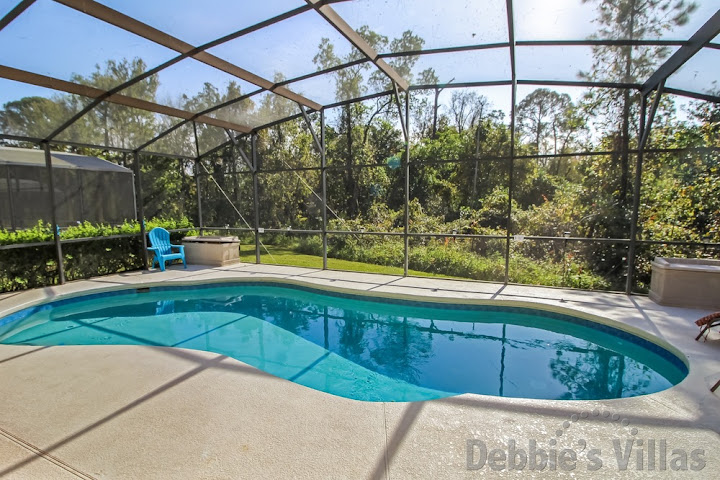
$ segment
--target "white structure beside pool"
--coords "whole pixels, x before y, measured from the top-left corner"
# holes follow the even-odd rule
[[[720,309],[720,260],[688,258],[670,258],[656,257],[652,263],[651,289],[649,295],[651,299],[662,305],[681,306],[714,309]]]

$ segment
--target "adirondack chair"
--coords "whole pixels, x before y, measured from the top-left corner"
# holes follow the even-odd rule
[[[161,271],[165,271],[165,262],[170,260],[181,259],[185,268],[187,268],[184,250],[184,245],[172,245],[170,242],[170,235],[168,231],[159,227],[155,227],[149,233],[149,237],[152,247],[148,247],[148,250],[154,252],[153,264],[153,268],[157,262]],[[176,248],[180,251],[177,253],[173,253],[172,248]]]

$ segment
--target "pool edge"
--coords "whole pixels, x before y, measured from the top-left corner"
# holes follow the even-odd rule
[[[227,277],[211,279],[193,280],[154,281],[118,284],[58,294],[54,296],[32,300],[13,306],[6,310],[1,309],[5,300],[0,300],[0,319],[25,309],[63,300],[90,295],[111,292],[136,290],[140,288],[173,288],[232,283],[261,283],[278,286],[289,285],[311,290],[361,297],[380,297],[386,299],[442,305],[454,305],[500,306],[526,308],[577,317],[583,320],[617,329],[635,336],[666,350],[677,358],[686,366],[688,373],[682,381],[670,388],[674,388],[686,381],[690,375],[692,366],[688,356],[677,347],[668,341],[642,329],[626,323],[568,307],[559,306],[546,303],[523,300],[514,300],[478,299],[376,291],[371,291],[353,288],[325,285],[293,278],[280,278],[268,276],[254,276],[250,277]]]

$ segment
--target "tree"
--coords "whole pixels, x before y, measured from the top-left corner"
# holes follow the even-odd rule
[[[62,96],[55,96],[51,98],[37,97],[28,97],[6,103],[0,113],[0,129],[7,134],[39,138],[45,138],[72,116],[74,111],[70,109]]]
[[[557,342],[556,356],[550,360],[549,365],[552,377],[566,387],[567,391],[561,395],[559,399],[616,398],[636,395],[643,393],[655,376],[659,375],[633,359],[603,347],[594,345],[573,345],[568,342]]]
[[[62,136],[67,140],[124,148],[133,148],[153,138],[158,132],[154,113],[108,102],[102,102],[68,128]],[[105,90],[109,90],[147,71],[147,65],[139,57],[132,60],[108,60],[102,68],[97,64],[94,71],[87,77],[77,74],[72,75],[71,81]],[[155,102],[159,82],[157,76],[151,76],[123,90],[122,94],[143,100]],[[64,99],[73,111],[78,111],[83,107],[86,100],[76,96],[65,96]]]
[[[669,240],[686,240],[699,241],[705,238],[715,241],[720,237],[720,154],[715,148],[703,149],[702,147],[720,147],[720,109],[717,104],[699,101],[691,104],[690,113],[694,121],[657,129],[654,125],[652,130],[658,134],[655,141],[660,148],[679,149],[689,149],[683,153],[672,151],[647,154],[643,175],[643,199],[641,206],[645,238]]]
[[[472,129],[482,121],[489,111],[490,103],[486,97],[469,90],[457,90],[452,92],[450,110],[457,128],[460,133],[466,128]]]
[[[438,88],[414,91],[411,97],[411,107],[410,107],[413,125],[412,132],[415,137],[420,139],[431,136],[436,132],[437,114],[437,98],[439,94]],[[419,73],[418,80],[418,85],[436,85],[440,82],[433,68],[428,68]],[[434,101],[430,99],[434,93]]]
[[[631,175],[631,144],[637,141],[639,122],[639,93],[630,89],[590,88],[584,99],[584,109],[598,119],[595,126],[602,132],[601,149],[614,152],[608,156],[596,156],[588,159],[583,166],[585,192],[581,198],[584,203],[592,205],[593,214],[583,219],[583,229],[591,236],[600,236],[608,238],[626,238],[630,235]],[[598,30],[591,38],[632,41],[658,38],[671,27],[685,24],[697,5],[683,0],[582,0],[596,5]],[[590,72],[580,72],[579,77],[584,80],[629,83],[643,83],[670,53],[669,47],[660,46],[597,45],[592,47],[594,61]],[[604,274],[618,278],[625,267],[624,252],[608,243],[596,247],[593,262],[596,269]]]
[[[375,100],[373,107],[361,102],[344,105],[341,109],[336,130],[338,134],[336,147],[332,151],[340,158],[329,158],[329,162],[340,160],[345,166],[344,190],[348,193],[344,209],[349,217],[356,217],[360,212],[360,187],[357,170],[352,166],[367,160],[371,155],[372,147],[368,148],[367,142],[372,137],[370,133],[371,125],[382,118],[397,119],[397,114],[391,96]],[[390,80],[370,62],[364,62],[334,72],[337,100],[343,100],[360,97],[371,87],[375,91],[382,91],[390,89]],[[410,31],[405,31],[401,36],[390,41],[388,37],[378,34],[365,25],[359,28],[358,32],[372,48],[378,51],[410,51],[419,50],[425,42]],[[313,60],[320,70],[363,59],[363,54],[355,49],[343,57],[337,55],[334,45],[326,38],[322,38],[318,52]],[[389,63],[399,74],[409,81],[412,81],[412,68],[417,60],[417,56],[409,55],[392,59]]]
[[[170,159],[166,157],[151,155],[141,155],[142,179],[144,213],[146,218],[152,218],[179,219],[185,216],[192,217],[196,223],[197,203],[196,189],[194,179],[185,173],[192,170],[192,161]]]
[[[234,81],[230,81],[223,92],[214,85],[205,81],[202,90],[192,97],[183,94],[180,100],[180,107],[184,110],[192,112],[200,112],[240,97],[245,93],[241,91],[241,86]],[[217,110],[211,114],[216,118],[232,122],[243,123],[254,114],[255,103],[248,98]],[[199,122],[196,126],[198,134],[198,143],[201,154],[219,145],[228,141],[227,133],[222,129],[204,124]],[[192,157],[195,152],[193,147],[193,152],[188,152]]]
[[[320,200],[320,175],[318,170],[305,170],[292,172],[272,173],[263,173],[260,178],[261,225],[274,228],[319,228],[322,216],[322,206]],[[260,131],[257,144],[258,156],[261,162],[261,170],[320,167],[320,159],[311,136],[302,118],[280,124],[273,128]]]
[[[678,0],[582,0],[596,4],[597,14],[596,21],[600,26],[598,32],[590,38],[625,40],[635,40],[659,37],[664,31],[674,26],[687,23],[689,16],[698,7],[695,3]],[[615,197],[619,207],[624,209],[629,203],[630,178],[630,151],[631,136],[636,136],[636,130],[631,132],[631,126],[638,126],[637,107],[639,96],[628,89],[591,89],[586,98],[586,105],[590,112],[602,112],[602,118],[610,131],[608,139],[615,153],[612,159],[613,165],[619,164],[620,173]],[[631,83],[644,82],[654,70],[657,64],[669,55],[669,48],[661,46],[612,46],[602,45],[593,47],[594,60],[592,70],[588,72],[580,72],[579,77],[585,80]]]
[[[157,132],[157,127],[153,113],[103,101],[60,134],[58,138],[71,141],[124,148],[132,148],[154,137]],[[45,138],[61,126],[89,103],[89,99],[77,95],[59,94],[49,98],[37,97],[28,97],[5,104],[0,114],[0,125],[3,131],[22,136]],[[132,60],[107,61],[103,67],[96,65],[93,73],[86,77],[78,74],[72,74],[70,81],[105,90],[109,90],[144,72],[147,68],[142,59],[136,58]],[[124,90],[121,94],[148,101],[154,101],[158,85],[157,77],[152,76]]]
[[[204,175],[206,167],[211,177],[203,176],[204,184],[200,185],[203,198],[204,223],[211,225],[229,225],[243,227],[248,227],[235,212],[236,207],[247,220],[252,211],[251,198],[252,187],[250,176],[242,173],[250,170],[234,148],[226,147],[205,158],[199,166],[201,175]],[[199,123],[193,129],[187,128],[185,134],[169,137],[170,143],[177,142],[176,146],[167,146],[173,150],[180,151],[185,150],[187,155],[195,156],[195,143],[194,132],[197,131],[199,152],[204,153],[228,141],[227,133],[222,129]],[[221,91],[215,85],[205,82],[201,91],[192,96],[183,95],[179,100],[180,108],[193,112],[200,112],[240,97],[244,94],[236,82],[232,81]],[[254,114],[255,104],[251,99],[245,99],[212,112],[213,117],[232,122],[245,123]],[[248,146],[243,146],[245,152],[249,152]],[[229,202],[223,192],[231,198]],[[230,134],[237,135],[237,131]]]
[[[546,88],[540,88],[535,90],[523,99],[518,106],[517,110],[518,116],[518,124],[521,137],[532,142],[532,153],[538,154],[559,153],[563,151],[573,135],[582,127],[582,118],[577,118],[573,103],[568,94],[562,94]]]
[[[700,133],[704,144],[710,146],[720,146],[720,104],[708,102],[694,102],[689,110],[691,115],[697,120],[701,122]],[[713,94],[720,97],[720,88],[716,88]]]

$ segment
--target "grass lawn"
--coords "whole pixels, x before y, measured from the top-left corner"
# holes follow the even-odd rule
[[[322,269],[322,257],[318,256],[296,253],[292,248],[269,245],[265,245],[272,258],[265,249],[261,247],[261,263],[266,264],[286,265]],[[378,265],[332,258],[328,257],[328,269],[397,275],[403,275],[403,268],[399,267]],[[255,252],[254,245],[241,245],[240,256],[241,261],[249,263],[255,263]],[[460,278],[413,270],[408,270],[409,275],[429,277],[454,278]]]

